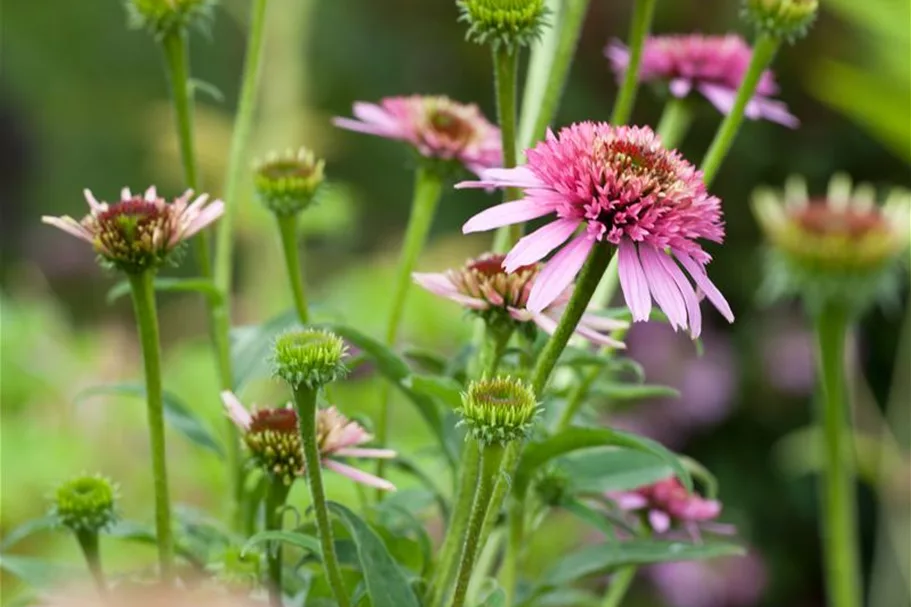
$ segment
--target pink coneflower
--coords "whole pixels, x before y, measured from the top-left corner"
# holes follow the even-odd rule
[[[249,412],[230,390],[221,393],[224,406],[229,417],[243,434],[243,439],[257,463],[268,472],[289,485],[295,477],[303,476],[305,471],[296,411],[289,405],[283,408],[254,409]],[[359,446],[373,439],[358,423],[349,420],[334,407],[317,410],[317,439],[322,465],[357,482],[384,490],[395,491],[395,486],[390,482],[338,461],[339,457],[387,459],[396,457],[396,452],[388,449],[363,448]]]
[[[457,161],[475,173],[502,164],[501,131],[486,119],[475,104],[463,104],[442,96],[413,96],[386,97],[377,104],[358,102],[353,105],[353,112],[357,120],[337,117],[332,120],[335,125],[350,130],[408,142],[423,156],[436,159]]]
[[[450,299],[487,319],[492,314],[501,314],[519,323],[533,322],[548,334],[553,333],[571,296],[572,286],[567,287],[547,308],[540,312],[532,312],[527,307],[528,298],[541,269],[541,263],[520,267],[508,273],[503,267],[505,255],[487,253],[475,259],[468,260],[462,268],[448,270],[443,273],[416,273],[412,275],[416,283],[432,293]],[[576,334],[596,344],[618,348],[625,347],[623,343],[609,337],[606,332],[628,328],[627,322],[586,313],[576,328]]]
[[[113,203],[99,202],[87,188],[84,194],[91,211],[79,222],[69,216],[57,217],[43,216],[42,221],[90,243],[101,257],[120,269],[129,272],[139,272],[162,265],[178,245],[215,221],[224,212],[224,204],[219,199],[207,204],[208,194],[202,194],[190,203],[193,193],[190,189],[171,203],[159,197],[154,186],[147,189],[144,195],[135,195],[127,188],[122,189],[120,201]]]
[[[745,41],[737,35],[711,36],[692,34],[649,37],[645,42],[639,74],[639,81],[665,83],[673,97],[684,98],[694,89],[706,97],[723,115],[730,112],[737,92],[750,62],[752,51]],[[746,107],[745,114],[750,119],[766,119],[793,128],[799,125],[798,119],[789,113],[785,104],[771,98],[779,92],[773,74],[767,70],[762,75],[753,98]],[[629,50],[619,42],[613,40],[604,51],[618,77],[623,77],[629,62]]]
[[[563,294],[582,267],[592,247],[604,241],[618,247],[620,284],[634,321],[648,320],[653,296],[675,329],[688,327],[693,338],[701,332],[700,298],[686,274],[730,322],[734,319],[726,300],[708,278],[704,267],[711,259],[695,239],[702,238],[721,243],[724,234],[719,200],[707,193],[699,172],[675,151],[667,151],[649,127],[614,127],[606,123],[583,122],[567,127],[526,151],[528,164],[510,169],[490,169],[482,173],[480,182],[463,182],[455,187],[524,187],[525,198],[495,206],[476,215],[463,226],[463,232],[482,231],[526,221],[554,213],[557,219],[521,239],[505,258],[504,266],[507,272],[536,262],[571,239],[542,269],[528,296],[527,309],[539,314]]]

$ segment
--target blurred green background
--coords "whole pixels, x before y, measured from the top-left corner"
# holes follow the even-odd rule
[[[122,484],[123,512],[133,520],[150,520],[150,486],[141,402],[100,396],[76,405],[74,397],[89,386],[138,379],[137,352],[127,300],[106,304],[105,293],[116,279],[98,269],[88,247],[39,223],[41,214],[83,214],[82,187],[112,198],[124,184],[139,189],[153,182],[168,195],[183,190],[160,51],[146,33],[128,30],[119,0],[95,2],[8,2],[4,4],[0,85],[0,204],[2,339],[0,394],[2,401],[2,531],[42,513],[54,484],[82,471],[102,471]],[[615,422],[639,429],[700,460],[718,475],[727,515],[754,548],[759,569],[679,571],[693,580],[726,579],[757,592],[722,592],[709,602],[708,581],[662,599],[661,572],[641,577],[630,604],[687,607],[810,607],[822,604],[812,455],[801,437],[781,438],[808,425],[813,378],[810,342],[797,306],[760,307],[756,302],[761,281],[757,230],[748,209],[749,192],[759,184],[779,185],[790,173],[803,173],[818,193],[836,170],[883,187],[911,182],[911,9],[907,0],[822,0],[822,15],[806,40],[782,50],[774,65],[784,99],[803,124],[796,132],[768,123],[746,123],[713,189],[723,199],[729,233],[724,247],[713,247],[712,277],[726,294],[739,318],[731,328],[712,319],[703,358],[665,326],[634,329],[629,347],[652,377],[682,389],[681,401],[647,403],[619,415]],[[305,216],[307,280],[320,307],[377,336],[386,314],[388,288],[411,198],[410,155],[397,143],[332,129],[329,117],[349,114],[351,102],[409,93],[442,93],[493,112],[490,59],[485,49],[465,43],[454,3],[447,0],[270,0],[264,77],[251,157],[303,143],[325,157],[332,186],[325,203]],[[907,607],[908,541],[895,554],[874,542],[884,520],[907,521],[908,485],[877,476],[879,446],[898,447],[906,462],[909,442],[908,333],[906,292],[894,306],[874,310],[864,318],[852,347],[858,424],[870,440],[861,499],[864,557],[877,607]],[[198,93],[196,142],[206,191],[220,193],[246,32],[247,2],[223,0],[209,35],[194,33],[191,44],[193,77],[209,84]],[[191,296],[161,296],[167,386],[217,430],[223,427],[201,302]],[[601,51],[611,37],[625,37],[632,1],[593,0],[557,124],[608,117],[617,87]],[[234,324],[259,323],[289,307],[278,246],[268,214],[246,198],[240,201],[238,288]],[[488,245],[488,236],[463,238],[457,229],[466,218],[492,201],[482,192],[446,193],[421,270],[450,268]],[[223,513],[224,480],[219,459],[174,435],[169,445],[175,497],[182,503]],[[455,351],[471,330],[457,308],[414,291],[402,342]],[[746,32],[734,0],[661,0],[654,32]],[[343,411],[368,415],[376,408],[374,378],[350,382],[335,395]],[[71,539],[46,533],[16,547],[18,551],[76,563],[77,551]],[[720,119],[706,103],[681,151],[698,162]],[[421,423],[402,406],[396,409],[396,447],[410,453],[427,443]],[[547,525],[534,541],[538,557],[585,539],[583,533],[555,535]],[[111,542],[112,570],[149,560],[151,554]],[[650,90],[642,90],[633,122],[654,124],[662,108]],[[277,391],[265,381],[246,397],[276,398]],[[330,492],[353,496],[350,484],[333,479]],[[13,578],[3,576],[3,599],[16,594]],[[884,487],[893,507],[879,508]],[[883,433],[885,414],[893,420],[890,432]]]

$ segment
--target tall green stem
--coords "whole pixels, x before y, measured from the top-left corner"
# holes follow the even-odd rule
[[[468,588],[474,568],[474,564],[480,547],[479,541],[488,509],[493,488],[499,476],[504,452],[504,448],[497,444],[486,445],[481,450],[481,470],[467,531],[465,536],[451,607],[460,607],[464,605]]]
[[[350,603],[345,590],[334,542],[333,533],[321,475],[321,461],[317,441],[317,402],[317,392],[301,385],[293,390],[295,405],[297,410],[306,470],[311,496],[312,507],[315,514],[318,533],[320,539],[323,562],[328,581],[336,601],[340,607],[349,607]]]
[[[639,73],[644,43],[650,29],[655,10],[656,0],[636,0],[633,11],[629,39],[629,59],[624,78],[611,115],[610,122],[615,125],[626,124],[631,116],[639,84]]]
[[[573,293],[553,334],[539,357],[532,376],[532,387],[536,395],[542,395],[550,375],[590,301],[608,265],[612,255],[611,248],[605,243],[598,242],[593,246],[588,258],[579,275]]]
[[[519,48],[511,49],[505,45],[501,45],[493,52],[494,74],[497,112],[501,135],[504,168],[516,167],[517,158],[516,141],[517,83]],[[500,227],[495,234],[493,249],[496,252],[506,252],[521,236],[523,229],[521,224]],[[521,195],[516,188],[507,188],[504,194],[504,201],[515,200]]]
[[[298,220],[298,214],[291,215],[276,215],[289,284],[298,318],[302,325],[307,325],[309,316],[307,301],[305,294],[299,255],[297,234]]]
[[[685,99],[671,97],[665,106],[656,131],[661,138],[665,148],[670,149],[678,147],[688,131],[693,119],[692,109]]]
[[[266,529],[272,531],[282,531],[282,511],[290,488],[280,478],[270,478],[265,504]],[[283,559],[282,542],[276,540],[269,548],[267,557],[269,581],[268,592],[271,607],[283,607],[283,592],[282,579]]]
[[[712,183],[736,136],[742,123],[747,105],[754,95],[759,82],[764,71],[771,63],[780,45],[780,40],[767,34],[760,34],[755,43],[752,54],[750,63],[739,88],[732,107],[730,111],[722,122],[703,160],[701,168],[704,174],[703,179],[707,186]]]
[[[108,590],[100,559],[99,542],[99,537],[97,532],[93,531],[80,531],[75,534],[86,561],[87,565],[100,596],[103,598],[107,596]]]
[[[156,530],[161,577],[163,582],[171,583],[173,576],[173,544],[166,460],[159,331],[153,282],[155,272],[148,270],[141,273],[128,275],[132,289],[135,316],[143,355],[154,490]]]
[[[829,305],[818,313],[815,320],[818,371],[821,381],[820,423],[823,428],[825,451],[822,509],[822,532],[828,602],[831,607],[859,607],[861,603],[861,585],[859,561],[859,546],[855,506],[855,478],[848,405],[845,393],[844,358],[848,319],[846,311],[834,305]]]
[[[618,570],[611,580],[606,594],[602,603],[602,607],[619,607],[629,588],[635,577],[638,568],[634,566],[628,566]]]

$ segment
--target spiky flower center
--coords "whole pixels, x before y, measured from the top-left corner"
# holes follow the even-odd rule
[[[297,413],[293,409],[285,408],[260,409],[253,413],[251,424],[244,436],[244,441],[257,464],[266,472],[289,486],[294,478],[304,474],[304,460],[298,425]]]
[[[484,444],[495,443],[503,444],[523,438],[529,434],[539,410],[533,390],[520,380],[510,377],[499,377],[472,382],[463,397],[463,404],[459,411],[462,416],[462,424],[467,425],[475,439]]]
[[[480,44],[491,44],[495,48],[501,45],[512,47],[528,45],[540,35],[547,11],[543,0],[459,0],[458,4],[462,11],[460,20],[469,23],[468,39]]]
[[[820,236],[843,236],[853,239],[866,237],[870,235],[881,235],[889,232],[889,226],[879,209],[873,208],[866,210],[859,210],[855,207],[850,206],[843,209],[835,209],[823,199],[810,201],[807,206],[796,211],[793,215],[794,220],[805,230]]]
[[[287,160],[282,160],[266,164],[260,168],[260,173],[265,177],[272,180],[297,178],[295,177],[306,178],[313,174],[315,167],[311,164],[300,163]]]
[[[115,490],[110,481],[103,477],[97,476],[77,478],[61,485],[57,490],[53,511],[60,524],[76,532],[89,532],[96,533],[111,524],[115,519]]]
[[[94,248],[101,256],[118,267],[128,272],[139,272],[159,266],[163,263],[174,247],[172,243],[172,227],[174,222],[170,206],[162,200],[149,201],[141,197],[134,197],[114,204],[87,221],[95,224],[95,236]]]
[[[324,161],[318,160],[312,151],[302,148],[297,151],[290,150],[281,157],[273,153],[266,161],[257,167],[254,176],[254,184],[257,195],[265,207],[277,215],[293,215],[307,208],[312,202],[324,179]]]
[[[254,433],[269,430],[280,432],[298,432],[298,419],[296,411],[290,408],[283,408],[273,409],[272,408],[259,410],[253,413],[249,431]]]
[[[347,351],[347,347],[342,339],[331,332],[319,330],[290,331],[277,339],[274,349],[275,373],[294,387],[304,385],[311,389],[315,389],[343,377],[347,371],[343,359]]]
[[[450,280],[462,294],[485,301],[492,308],[498,309],[515,308],[523,309],[526,303],[533,283],[539,272],[539,264],[523,266],[508,274],[503,268],[504,254],[486,254],[478,258],[468,261],[462,269],[449,271]]]

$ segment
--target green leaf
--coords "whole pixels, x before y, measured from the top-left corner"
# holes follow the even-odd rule
[[[599,397],[609,399],[614,401],[629,400],[640,400],[652,398],[661,398],[665,397],[678,398],[680,395],[679,391],[670,387],[658,385],[609,382],[599,382],[591,388],[590,395],[594,397]]]
[[[569,492],[574,493],[586,493],[599,494],[609,491],[632,490],[669,477],[673,474],[673,470],[664,460],[653,453],[634,449],[613,447],[595,447],[578,451],[560,458],[556,463],[569,480]]]
[[[419,467],[415,462],[401,456],[399,456],[389,462],[393,466],[413,476],[429,491],[440,510],[440,513],[444,521],[448,521],[450,516],[449,507],[446,499],[432,478]]]
[[[735,556],[744,554],[745,550],[739,545],[726,542],[716,542],[700,544],[650,540],[636,540],[620,543],[607,543],[591,546],[561,558],[544,576],[544,585],[561,587],[571,583],[579,578],[623,566],[634,565],[643,565],[666,562],[709,559],[724,556]]]
[[[231,355],[234,378],[233,384],[235,392],[239,392],[242,387],[254,377],[270,375],[268,359],[271,355],[272,345],[277,335],[293,327],[299,327],[296,313],[292,310],[281,314],[260,325],[237,327],[231,330]]]
[[[249,549],[255,545],[261,543],[276,541],[284,542],[292,545],[319,556],[321,555],[321,549],[319,539],[311,535],[304,534],[291,531],[285,531],[271,530],[257,533],[250,538],[243,547],[241,551],[241,556],[244,556]]]
[[[46,561],[38,558],[21,556],[0,554],[0,569],[13,575],[34,588],[49,588],[53,586],[69,573],[72,573],[72,569],[65,565]]]
[[[211,304],[216,305],[221,303],[223,299],[221,293],[211,280],[202,278],[155,278],[153,285],[156,291],[169,292],[197,292],[205,296]],[[109,305],[124,296],[130,294],[131,287],[129,281],[124,280],[115,284],[107,293],[106,301]]]
[[[718,493],[718,483],[716,478],[706,467],[696,460],[686,456],[681,456],[681,460],[686,468],[687,468],[695,479],[699,480],[703,484],[705,497],[709,499],[717,499]]]
[[[23,523],[4,535],[2,542],[0,542],[0,551],[5,551],[17,543],[30,536],[35,533],[55,528],[57,524],[57,518],[51,514],[43,517],[32,519]]]
[[[655,441],[629,433],[605,428],[591,428],[573,427],[542,441],[529,444],[523,454],[515,475],[514,489],[518,498],[523,499],[533,475],[552,459],[577,450],[601,446],[618,446],[653,454],[668,465],[689,491],[693,490],[692,479],[687,469],[682,465],[677,456]]]
[[[443,374],[451,359],[431,350],[414,346],[409,346],[404,348],[402,353],[405,358],[412,361],[429,372],[437,374]]]
[[[412,590],[406,577],[398,565],[392,558],[379,536],[363,521],[349,509],[339,503],[329,502],[330,509],[338,515],[354,540],[365,583],[371,600],[372,607],[419,607],[419,603]]]
[[[155,531],[150,525],[126,520],[118,520],[116,524],[104,533],[110,537],[126,541],[153,546],[157,544],[157,536]],[[205,566],[205,562],[187,546],[182,537],[179,537],[175,544],[175,553],[196,565],[201,567]]]
[[[204,448],[223,458],[225,454],[221,444],[190,408],[171,392],[164,391],[163,396],[164,418],[174,429],[199,446]],[[74,399],[77,404],[92,397],[104,395],[115,395],[145,398],[146,391],[144,385],[132,384],[114,384],[89,388],[79,393]]]
[[[463,386],[454,379],[443,376],[413,374],[403,380],[403,385],[417,393],[429,396],[438,400],[451,409],[455,410],[462,406],[462,398]]]
[[[606,516],[602,513],[596,511],[584,503],[578,500],[570,498],[561,503],[561,507],[573,514],[582,521],[598,530],[611,540],[616,541],[616,532],[613,526],[609,522]]]

